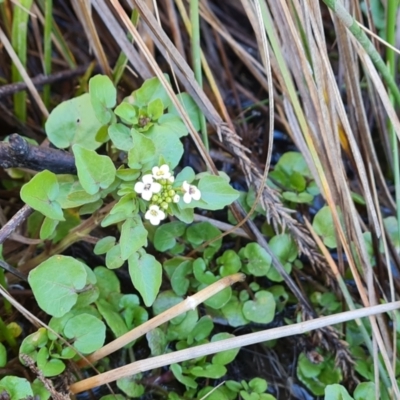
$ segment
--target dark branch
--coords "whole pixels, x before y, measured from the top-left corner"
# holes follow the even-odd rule
[[[39,75],[33,78],[32,79],[32,83],[37,87],[43,86],[44,84],[48,84],[63,80],[70,79],[74,77],[82,74],[86,72],[90,65],[84,65],[72,70],[61,71],[47,76],[43,75]],[[23,82],[19,82],[17,83],[13,83],[1,86],[0,89],[0,99],[7,96],[26,89],[27,85]]]
[[[69,153],[64,151],[46,147],[41,147],[32,145],[26,142],[22,137],[17,134],[12,134],[9,138],[9,142],[0,142],[0,167],[5,168],[27,168],[37,171],[41,171],[46,169],[57,174],[76,174],[75,158]]]

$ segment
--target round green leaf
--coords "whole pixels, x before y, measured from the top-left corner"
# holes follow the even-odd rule
[[[105,333],[106,329],[105,325],[102,321],[90,314],[83,313],[69,319],[64,328],[64,332],[65,336],[73,341],[73,346],[80,352],[84,354],[88,354],[97,350],[103,346],[105,339]]]
[[[132,377],[127,377],[121,378],[117,380],[117,387],[122,391],[128,396],[131,398],[138,398],[142,396],[144,394],[145,390],[143,385],[134,380],[138,378],[135,376],[130,376]]]
[[[112,113],[111,108],[115,107],[116,103],[116,89],[113,84],[109,77],[104,75],[96,75],[89,80],[89,92],[91,101],[95,114],[97,118],[103,125],[109,123],[112,117]]]
[[[335,231],[336,231],[332,216],[331,209],[327,206],[323,206],[318,212],[315,216],[312,225],[315,231],[318,235],[322,236],[323,241],[326,246],[332,249],[337,247]]]
[[[250,243],[246,245],[246,247],[241,249],[239,253],[240,257],[245,260],[245,264],[247,269],[249,273],[255,276],[266,276],[271,266],[272,259],[268,253],[257,243]]]
[[[287,234],[275,235],[270,241],[269,244],[271,250],[282,264],[286,272],[290,274],[292,267],[292,263],[296,258],[298,254],[297,246],[294,240],[290,235]],[[272,264],[271,267],[267,273],[267,277],[272,281],[277,282],[282,282],[283,278]]]
[[[88,149],[96,149],[102,144],[95,140],[97,133],[103,124],[97,118],[91,102],[89,93],[61,103],[52,111],[45,125],[45,130],[50,141],[58,148],[66,148],[75,144],[79,144]]]
[[[25,399],[33,396],[33,392],[31,388],[30,383],[24,378],[13,376],[6,376],[0,380],[0,393],[4,392],[8,394],[10,399]]]
[[[135,253],[128,259],[129,271],[133,285],[140,293],[146,306],[150,307],[153,303],[157,295],[161,285],[162,271],[162,265],[156,260],[154,256],[144,253],[146,254],[139,255],[139,253]]]
[[[79,180],[82,186],[88,194],[94,195],[101,189],[106,189],[113,183],[116,173],[115,167],[111,159],[107,156],[98,155],[94,150],[89,150],[79,145],[73,145],[73,151],[77,167]]]
[[[130,129],[126,126],[120,123],[114,123],[109,126],[108,130],[108,134],[115,147],[120,150],[128,151],[132,148],[133,144],[132,138],[130,133]],[[122,104],[127,104],[126,102]]]
[[[49,171],[45,170],[36,175],[26,184],[22,188],[20,194],[22,200],[32,208],[40,212],[48,218],[60,221],[64,220],[63,212],[60,205],[57,200],[57,197],[59,193],[59,185],[57,181],[56,175]]]
[[[157,250],[163,252],[168,250],[174,247],[176,243],[176,238],[181,237],[184,233],[186,228],[186,224],[178,221],[167,223],[157,227],[154,237],[154,245]]]
[[[30,272],[28,280],[39,306],[48,314],[56,317],[60,317],[67,313],[76,304],[78,297],[78,292],[85,287],[87,275],[84,265],[80,262],[73,258],[68,256],[57,255],[51,257]]]
[[[270,322],[274,319],[275,309],[275,300],[272,294],[266,291],[260,291],[255,294],[255,301],[251,300],[245,302],[243,306],[243,313],[246,318],[251,321],[258,323],[266,324]]]
[[[123,122],[130,125],[137,124],[138,122],[138,117],[136,108],[131,104],[125,101],[122,102],[122,103],[118,105],[114,111],[115,114],[122,119]]]

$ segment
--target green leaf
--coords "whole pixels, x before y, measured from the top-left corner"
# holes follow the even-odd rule
[[[115,107],[116,103],[116,98],[117,94],[116,89],[113,84],[111,80],[107,76],[103,75],[96,75],[89,80],[89,92],[91,101],[95,114],[97,118],[103,125],[109,123],[111,119],[113,114],[111,108]]]
[[[108,236],[99,240],[96,244],[93,251],[95,255],[99,255],[107,253],[115,244],[116,240],[116,238],[112,236]]]
[[[56,175],[49,171],[45,170],[36,175],[26,184],[22,188],[20,194],[22,200],[32,208],[40,212],[48,218],[60,221],[64,220],[63,212],[60,205],[57,200],[57,197],[59,193],[59,185],[57,181]]]
[[[181,383],[187,387],[196,389],[197,388],[197,384],[194,379],[191,378],[182,374],[182,367],[178,364],[173,364],[169,366],[174,375],[177,380]]]
[[[250,381],[249,380],[249,385],[250,389],[257,393],[263,393],[267,390],[268,386],[267,382],[265,379],[259,378],[255,378]]]
[[[290,274],[292,267],[292,262],[297,258],[298,252],[297,246],[294,240],[290,235],[287,234],[275,235],[270,241],[269,244],[271,250],[276,256],[283,266],[286,272]],[[267,277],[271,280],[275,282],[282,282],[283,278],[275,268],[272,264],[271,267],[267,273]]]
[[[133,398],[138,398],[142,396],[145,392],[144,386],[141,384],[135,381],[139,377],[134,375],[134,376],[127,377],[121,378],[117,380],[117,387],[127,395],[128,397]]]
[[[181,118],[171,114],[163,114],[158,120],[147,132],[149,134],[153,134],[157,133],[158,135],[163,136],[170,137],[168,136],[174,135],[180,138],[187,135],[188,131],[186,127]]]
[[[66,367],[63,361],[54,358],[50,358],[49,352],[47,348],[48,347],[44,347],[39,350],[37,357],[37,365],[40,370],[45,377],[51,377],[59,375],[64,371]]]
[[[200,319],[196,324],[194,328],[190,333],[187,339],[187,344],[192,345],[195,341],[198,342],[202,341],[208,337],[212,331],[214,327],[214,325],[210,316],[204,316],[200,318]]]
[[[192,261],[186,260],[179,265],[175,270],[172,275],[171,280],[171,286],[174,291],[178,296],[182,296],[186,294],[189,287],[189,279],[187,279],[187,275],[189,275],[192,271]]]
[[[358,384],[353,394],[354,396],[354,400],[360,400],[373,399],[375,395],[375,383],[373,382],[363,382]]]
[[[64,333],[66,337],[73,340],[72,344],[78,351],[84,354],[92,353],[102,347],[105,341],[105,333],[106,329],[105,325],[102,321],[90,314],[83,313],[69,319],[64,328]]]
[[[217,228],[208,222],[201,222],[192,225],[187,229],[185,235],[187,239],[195,248],[205,242],[215,238],[221,235],[221,231]],[[222,239],[220,238],[210,243],[204,250],[204,258],[212,258],[216,252],[220,249],[222,243]]]
[[[245,265],[250,274],[256,276],[266,276],[266,275],[270,269],[272,260],[269,254],[257,243],[248,243],[245,248],[243,248],[238,252],[241,259],[246,261]]]
[[[312,178],[312,175],[302,154],[298,152],[285,152],[281,157],[278,162],[275,168],[283,171],[286,175],[290,177],[294,173],[299,173],[302,177]]]
[[[113,182],[115,178],[116,170],[112,160],[107,156],[98,155],[95,151],[86,149],[78,145],[73,145],[73,152],[75,157],[79,180],[86,192],[93,195],[101,189],[108,188]]]
[[[334,384],[330,385],[327,385],[324,392],[325,394],[324,400],[353,400],[353,399],[349,394],[345,387],[339,384]],[[374,398],[375,392],[373,392],[371,397],[363,397],[359,399],[362,400],[366,400],[370,399],[372,400]]]
[[[0,368],[4,368],[7,363],[7,351],[5,347],[1,342],[0,345]]]
[[[32,382],[31,387],[33,391],[33,395],[35,399],[40,400],[48,400],[50,397],[50,392],[46,389],[44,385],[39,379],[35,379],[33,383]]]
[[[232,295],[230,300],[221,310],[224,316],[228,321],[229,325],[233,327],[243,326],[249,323],[249,320],[245,318],[242,310],[243,304],[239,300],[236,295]]]
[[[251,321],[258,323],[266,324],[270,322],[274,319],[275,311],[275,300],[272,294],[266,291],[260,291],[255,294],[255,301],[251,300],[246,301],[243,306],[243,313],[246,318]]]
[[[99,266],[94,269],[94,272],[96,276],[97,281],[97,285],[100,291],[100,296],[103,298],[108,298],[111,293],[120,293],[120,283],[117,277],[114,272],[104,267]]]
[[[129,271],[133,285],[140,293],[146,306],[150,307],[153,303],[157,295],[161,285],[162,271],[162,265],[156,260],[154,256],[147,254],[140,255],[136,252],[128,259]]]
[[[147,246],[147,237],[148,233],[146,229],[144,228],[143,223],[140,217],[137,216],[133,218],[128,218],[123,224],[121,229],[120,244],[121,258],[125,261],[134,253],[142,247]]]
[[[176,245],[176,238],[181,237],[184,233],[186,228],[186,224],[178,221],[167,223],[158,227],[155,233],[154,238],[154,244],[155,248],[159,251],[164,252],[172,248]]]
[[[286,200],[292,202],[300,204],[305,203],[311,203],[314,198],[314,196],[308,193],[304,192],[298,193],[286,191],[282,193],[282,197]]]
[[[220,267],[219,271],[221,276],[222,277],[223,277],[239,272],[242,266],[242,264],[239,255],[233,250],[226,250],[222,255],[221,257],[217,258],[217,262]]]
[[[231,363],[236,357],[239,352],[240,348],[236,348],[236,349],[227,350],[218,352],[217,354],[212,357],[212,364],[226,365]],[[227,333],[223,332],[217,334],[212,337],[211,342],[216,342],[220,340],[223,340],[235,337],[234,335]]]
[[[9,395],[8,399],[26,399],[33,396],[33,392],[31,388],[30,383],[24,378],[13,376],[6,376],[0,380],[0,393],[4,392]],[[8,398],[5,395],[4,398]]]
[[[186,340],[188,336],[193,330],[198,320],[198,314],[197,310],[190,310],[184,314],[184,318],[178,323],[176,323],[179,319],[175,318],[169,322],[172,323],[169,325],[167,333],[167,340],[169,341],[182,340]]]
[[[330,208],[327,206],[323,206],[318,212],[315,216],[312,225],[315,231],[318,235],[322,236],[323,241],[326,246],[332,249],[337,247],[336,238],[335,232],[336,232],[335,226],[333,220],[332,214]]]
[[[122,258],[121,253],[121,247],[119,243],[106,252],[106,264],[107,268],[111,269],[115,269],[120,268],[123,264],[125,260]]]
[[[138,123],[138,119],[137,110],[133,105],[125,101],[122,102],[122,103],[118,105],[114,111],[115,114],[122,119],[123,122],[129,125],[137,124]]]
[[[116,338],[121,336],[128,332],[128,329],[122,317],[117,311],[109,302],[104,299],[99,299],[96,303],[97,308]]]
[[[164,107],[161,99],[157,98],[149,102],[147,109],[148,116],[153,120],[151,121],[156,121],[162,116],[164,111]]]
[[[140,89],[133,92],[131,96],[134,100],[134,104],[139,107],[144,107],[148,105],[152,100],[157,99],[161,100],[165,108],[168,107],[171,101],[164,87],[157,77],[153,77],[155,78],[148,79],[144,82]],[[169,83],[169,78],[167,74],[164,74],[164,76]]]
[[[146,333],[146,337],[149,348],[152,356],[156,356],[164,354],[166,351],[168,343],[167,343],[166,339],[165,334],[161,328],[155,328]]]
[[[198,201],[193,201],[185,206],[183,207],[199,207],[208,210],[216,210],[221,209],[235,201],[239,196],[239,192],[231,187],[227,181],[222,176],[215,176],[207,174],[200,179],[198,187],[201,193],[201,199]]]
[[[164,157],[165,163],[169,165],[171,169],[174,169],[178,164],[183,154],[183,146],[178,136],[174,132],[168,131],[172,127],[167,128],[159,125],[154,125],[146,132],[146,136],[151,139],[155,147],[155,154],[157,157],[157,161],[160,156]]]
[[[128,157],[128,164],[130,168],[136,169],[136,167],[141,168],[144,170],[149,170],[156,165],[158,160],[158,156],[156,152],[156,147],[152,140],[132,128],[131,133],[133,143],[133,147],[129,150]]]
[[[208,364],[204,366],[195,366],[189,369],[190,373],[190,374],[196,377],[202,377],[207,378],[218,379],[225,375],[227,371],[225,367],[223,365],[215,364]]]
[[[186,181],[190,183],[195,179],[195,175],[194,170],[190,167],[184,167],[177,175],[174,182],[173,186],[174,188],[178,188],[182,186],[183,182]]]
[[[215,309],[219,309],[225,306],[229,301],[232,295],[232,288],[230,287],[226,287],[226,288],[217,293],[208,299],[204,301],[204,304],[211,308]],[[200,285],[198,289],[203,288],[203,285]]]
[[[91,102],[89,93],[61,103],[52,111],[45,125],[46,133],[50,141],[58,148],[66,148],[75,144],[79,144],[85,148],[93,150],[97,149],[102,144],[95,140],[97,133],[103,124],[97,118]]]
[[[120,123],[112,123],[108,128],[108,134],[115,147],[120,150],[129,151],[133,146],[133,141],[131,136],[130,129],[126,126]]]
[[[56,228],[59,223],[59,221],[45,217],[42,224],[40,231],[40,239],[43,240],[48,239],[54,232]]]
[[[189,94],[185,93],[181,93],[176,95],[183,106],[191,121],[196,131],[200,130],[200,118],[201,112],[196,103]],[[168,112],[175,115],[180,118],[180,114],[179,113],[172,103],[168,109]]]
[[[84,265],[80,262],[69,256],[55,255],[42,263],[29,273],[28,281],[31,287],[35,297],[40,307],[48,314],[56,317],[60,317],[67,313],[74,305],[79,297],[77,292],[83,289],[86,283],[87,274]]]

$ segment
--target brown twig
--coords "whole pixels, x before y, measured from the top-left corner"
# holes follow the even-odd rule
[[[5,168],[27,168],[37,171],[41,171],[46,169],[52,172],[62,174],[76,174],[75,158],[69,153],[64,151],[42,146],[35,146],[28,143],[19,134],[12,134],[9,138],[9,142],[0,142],[0,167]]]
[[[46,76],[41,74],[36,76],[37,77],[32,78],[32,82],[37,88],[43,85],[52,83],[73,78],[86,72],[90,65],[84,65],[72,70],[68,70],[62,71]],[[25,82],[18,82],[5,85],[0,88],[0,99],[13,94],[27,89],[27,86]]]

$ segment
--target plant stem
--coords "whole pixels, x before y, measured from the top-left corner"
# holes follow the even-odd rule
[[[202,77],[201,56],[200,43],[199,4],[199,0],[190,0],[190,13],[192,34],[191,37],[192,61],[195,78],[201,88],[202,86]],[[206,123],[205,116],[201,112],[200,117],[200,123],[203,143],[207,151],[209,151],[209,146]]]

